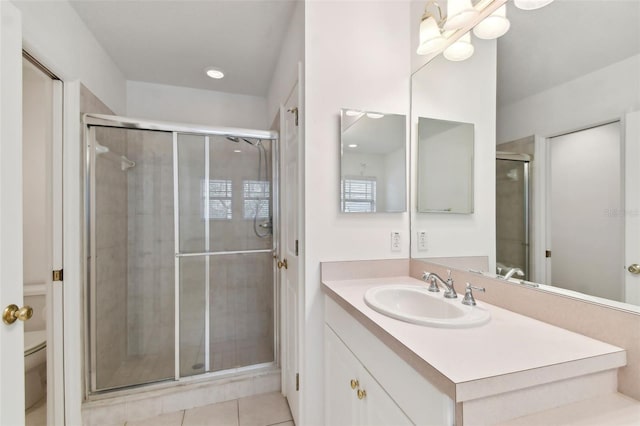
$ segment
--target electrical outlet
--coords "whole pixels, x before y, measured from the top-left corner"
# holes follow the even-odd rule
[[[397,252],[401,251],[401,236],[400,232],[392,231],[391,234],[391,246],[390,248],[392,252]]]
[[[426,251],[427,249],[427,238],[426,231],[418,231],[417,234],[417,249],[420,251]]]

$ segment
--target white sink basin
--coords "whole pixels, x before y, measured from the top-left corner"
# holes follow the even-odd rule
[[[363,297],[367,305],[378,312],[393,318],[412,323],[434,327],[451,328],[463,328],[477,326],[487,323],[490,319],[490,314],[488,310],[479,306],[469,306],[461,304],[462,294],[455,299],[445,299],[442,292],[437,293],[429,292],[425,286],[415,285],[384,285],[368,289]]]

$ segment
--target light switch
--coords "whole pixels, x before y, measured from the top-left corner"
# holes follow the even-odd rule
[[[417,234],[417,249],[420,251],[426,251],[427,249],[427,240],[426,231],[418,231]]]
[[[400,232],[395,231],[391,231],[391,251],[393,252],[397,252],[401,251],[401,236]]]

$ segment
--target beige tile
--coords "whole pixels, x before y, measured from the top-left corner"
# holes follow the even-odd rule
[[[179,412],[168,413],[153,417],[142,420],[134,421],[130,421],[126,423],[126,426],[181,426],[183,421],[184,415],[184,411],[177,411]]]
[[[278,391],[270,393],[239,399],[239,426],[265,426],[280,423],[291,420],[293,420],[286,400]]]
[[[186,411],[182,426],[203,426],[207,425],[218,426],[238,426],[238,404],[237,400],[235,400],[194,408]]]

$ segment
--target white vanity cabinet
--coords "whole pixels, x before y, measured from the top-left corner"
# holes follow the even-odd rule
[[[333,300],[325,298],[325,330],[324,334],[325,368],[325,424],[334,426],[363,425],[395,426],[406,425],[454,425],[454,408],[452,400],[446,395],[438,390]]]
[[[374,425],[378,426],[403,425],[409,425],[413,424],[401,409],[369,373],[356,357],[330,328],[325,325],[325,411],[325,424],[330,425]]]

